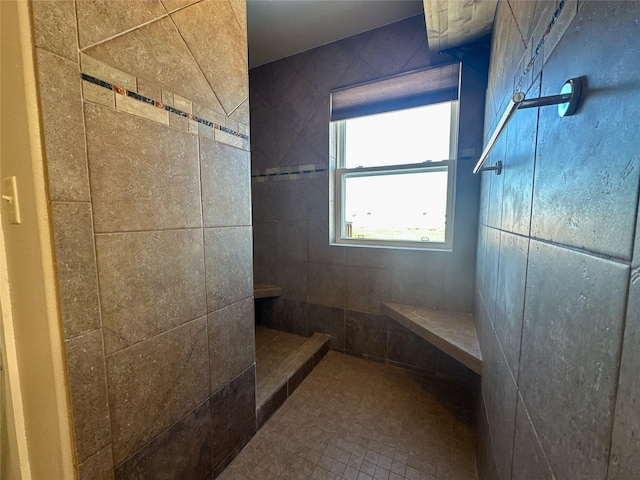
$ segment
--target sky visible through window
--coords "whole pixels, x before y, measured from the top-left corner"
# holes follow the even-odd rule
[[[372,238],[390,240],[445,242],[445,236],[448,172],[444,169],[436,171],[356,176],[348,176],[345,180],[345,222],[351,222],[353,238]],[[346,168],[398,165],[450,159],[451,103],[440,104],[351,119],[346,122]]]

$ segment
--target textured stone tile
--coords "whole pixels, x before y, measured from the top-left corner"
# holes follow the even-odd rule
[[[248,153],[238,149],[216,142],[201,138],[200,145],[203,209],[204,223],[206,227],[251,225],[251,197],[250,162]]]
[[[380,315],[364,313],[347,310],[345,312],[345,350],[349,352],[360,354],[364,354],[379,358],[387,358],[387,324],[388,320],[384,316]]]
[[[625,295],[629,269],[623,265],[539,242],[532,242],[530,249],[519,384],[521,393],[554,473],[559,478],[604,477],[607,469],[614,398],[625,304]]]
[[[94,0],[90,1],[80,0],[77,4],[77,12],[80,48],[84,48],[145,23],[166,13],[159,0],[146,0],[130,2],[124,9],[107,0]]]
[[[346,273],[347,277],[346,282],[346,308],[357,311],[373,313],[380,313],[380,302],[391,300],[392,275],[391,271],[381,269],[354,267],[347,267]]]
[[[46,165],[49,182],[49,198],[54,201],[89,201],[89,184],[82,117],[81,86],[81,79],[77,64],[63,59],[39,48],[37,52],[38,80],[40,91],[46,160]]]
[[[105,381],[105,366],[101,332],[97,330],[88,334],[66,341],[68,381],[74,427],[75,440],[78,464],[84,462],[110,443],[111,437],[109,410],[109,401],[107,395],[107,385]]]
[[[462,312],[472,312],[474,289],[473,277],[463,276],[445,275],[443,283],[443,292],[442,299],[440,304],[443,309]]]
[[[220,112],[224,111],[202,71],[170,18],[164,18],[131,31],[123,35],[88,49],[83,53],[111,66],[140,78],[156,80],[166,89],[194,102]],[[108,17],[96,17],[101,23]],[[113,4],[105,0],[99,3]],[[118,13],[120,9],[114,9],[114,13]],[[158,72],[162,72],[161,78],[158,77]],[[153,62],[146,61],[153,57]]]
[[[275,215],[277,220],[318,220],[311,217],[309,213],[310,209],[309,188],[309,180],[298,180],[294,181],[288,181],[278,182],[277,187],[274,187],[275,191]],[[328,202],[323,205],[328,208]]]
[[[184,41],[215,92],[226,113],[230,113],[238,107],[248,96],[247,38],[244,31],[237,21],[232,6],[227,2],[201,2],[171,14],[171,18],[175,23]]]
[[[485,228],[485,241],[486,251],[483,265],[484,267],[483,271],[478,273],[481,277],[480,287],[489,317],[494,321],[495,315],[495,310],[497,294],[497,286],[499,259],[501,231],[491,228]]]
[[[633,40],[638,35],[635,20],[640,13],[640,5],[634,2],[588,2],[573,23],[575,27],[568,30],[545,66],[542,95],[557,93],[567,78],[582,75],[588,77],[588,92],[600,92],[585,97],[577,115],[561,119],[552,107],[540,111],[532,223],[532,236],[630,260],[635,220],[635,207],[640,169],[633,132],[640,128],[640,119],[636,114],[639,99],[629,96],[623,86],[634,84],[640,73],[640,66],[636,60],[640,48]],[[620,45],[628,45],[614,57],[609,52]],[[616,29],[616,36],[608,33]],[[611,104],[619,105],[614,109],[610,108]]]
[[[252,246],[251,227],[223,227],[225,228],[205,229],[205,256],[207,291],[207,307],[210,312],[252,296],[253,292],[252,265]]]
[[[231,6],[234,14],[242,32],[245,38],[247,38],[247,8],[245,0],[228,0]]]
[[[335,42],[324,46],[304,52],[291,58],[297,65],[299,73],[315,86],[324,96],[328,95],[331,89],[335,87],[342,76],[353,62],[354,58],[354,54],[345,46],[340,42]]]
[[[636,267],[631,275],[632,282],[630,287],[619,379],[612,440],[612,447],[608,478],[612,480],[622,480],[626,478],[635,478],[640,476],[640,459],[637,454],[640,449],[640,386],[637,381],[637,373],[640,362],[640,354],[636,346],[640,343],[640,269]]]
[[[482,356],[482,368],[481,387],[482,393],[486,402],[490,401],[491,393],[491,385],[490,381],[491,377],[492,360],[495,335],[492,324],[482,297],[479,295],[475,295],[479,300],[479,306],[475,313],[477,321],[476,325],[477,329],[478,341]]]
[[[254,222],[252,227],[254,260],[258,258],[274,258],[276,255],[276,236],[275,232],[277,223],[273,222],[258,222]]]
[[[68,339],[101,328],[97,278],[97,273],[90,204],[79,203],[52,203],[51,209],[56,255],[56,263],[59,297],[65,338]]]
[[[300,336],[308,337],[308,304],[304,302],[293,301],[279,298],[276,303],[276,325],[277,329]]]
[[[308,237],[309,261],[326,264],[341,265],[346,265],[348,247],[334,246],[330,245],[329,240],[328,223],[320,221],[310,221],[308,224]]]
[[[364,60],[357,56],[345,72],[337,83],[336,87],[344,87],[354,85],[368,81],[379,79],[381,75],[376,69]]]
[[[308,297],[308,272],[309,264],[305,262],[278,260],[275,265],[276,271],[276,276],[275,283],[283,289],[282,298],[291,300],[306,301]]]
[[[308,222],[302,221],[280,221],[275,223],[275,254],[278,259],[298,261],[307,261],[309,248],[307,239],[308,235]]]
[[[490,176],[490,194],[487,212],[486,225],[495,228],[501,228],[502,221],[504,175],[495,175],[495,172],[489,172]],[[497,161],[503,161],[506,155],[507,141],[506,135],[503,134],[497,142],[485,163],[486,166],[492,166],[497,164]]]
[[[140,78],[142,79],[137,79],[137,93],[157,101],[162,101],[162,88],[158,85],[148,80]]]
[[[120,234],[98,235],[96,239],[102,314],[106,350],[109,354],[202,316],[206,313],[205,306],[204,271],[202,229],[143,232]]]
[[[518,396],[517,412],[513,453],[513,464],[512,471],[514,480],[527,480],[533,478],[543,480],[550,480],[555,478],[552,473],[543,451],[536,433],[521,397]]]
[[[163,5],[168,12],[172,12],[180,8],[183,8],[197,2],[202,0],[161,0]]]
[[[115,480],[112,452],[111,446],[107,446],[91,457],[82,463],[78,465],[77,470],[78,480]]]
[[[108,90],[102,87],[86,81],[82,81],[82,86],[83,100],[90,102],[97,103],[101,105],[115,109],[115,94],[112,90]]]
[[[116,108],[119,111],[131,114],[141,118],[165,125],[169,126],[169,112],[158,108],[154,106],[125,95],[115,94]]]
[[[273,182],[264,182],[262,183],[252,183],[251,187],[252,211],[252,217],[254,223],[261,221],[271,221],[275,220],[275,187]]]
[[[199,479],[208,479],[212,472],[211,453],[211,422],[209,401],[206,401],[159,435],[123,463],[119,465],[115,472],[117,480],[135,480],[143,478],[162,480],[169,480],[178,478]]]
[[[399,270],[405,263],[401,261],[397,261],[397,256],[393,250],[377,248],[366,248],[352,247],[347,249],[347,265],[357,267],[364,267],[384,269],[390,269],[396,267],[396,265]]]
[[[503,173],[504,181],[502,204],[502,229],[523,235],[528,235],[530,231],[533,181],[537,133],[538,108],[520,110],[510,123],[507,132],[503,134],[507,139],[507,149],[503,161]],[[536,83],[527,96],[535,97],[539,96],[539,82]],[[517,2],[521,3],[533,3],[531,2]]]
[[[490,380],[492,394],[487,407],[490,429],[498,475],[497,479],[510,479],[511,475],[514,428],[516,420],[517,386],[508,365],[500,344],[496,341],[493,348],[492,363],[490,371]]]
[[[326,333],[331,335],[331,349],[341,351],[345,349],[345,314],[344,310],[340,308],[321,306],[322,305],[309,304],[308,309],[308,334],[313,336],[313,333]]]
[[[433,346],[406,328],[394,321],[389,321],[388,326],[388,359],[395,362],[416,367],[435,374],[437,366],[437,349]]]
[[[249,100],[248,98],[242,102],[231,114],[230,112],[230,117],[236,120],[242,124],[240,125],[245,125],[247,129],[250,122],[250,115]]]
[[[430,275],[420,272],[392,271],[392,302],[429,307],[438,307],[441,303],[443,291],[443,275]]]
[[[241,374],[228,384],[212,395],[210,400],[212,424],[212,451],[214,471],[214,475],[217,475],[251,438],[256,430],[255,373],[255,367],[252,366]]]
[[[479,423],[477,432],[478,440],[477,442],[478,446],[478,477],[483,480],[487,479],[498,479],[497,469],[493,447],[490,434],[484,402],[481,399],[480,411],[478,415],[479,419]]]
[[[277,108],[278,111],[298,133],[302,133],[307,124],[317,109],[324,105],[325,97],[316,87],[303,76],[299,74],[291,81],[287,93],[282,99]]]
[[[75,6],[73,1],[69,0],[62,1],[58,0],[36,0],[31,3],[32,7],[35,38],[35,45],[40,48],[56,54],[77,63],[78,52],[77,48]]]
[[[343,266],[329,265],[314,263],[309,263],[308,292],[309,302],[321,305],[342,308],[346,307],[347,299],[347,268]]]
[[[201,318],[123,350],[107,357],[107,375],[112,425],[114,462],[118,465],[206,399],[209,391],[208,382],[201,379],[208,377],[206,318]]]
[[[517,378],[520,356],[520,349],[522,329],[529,244],[528,238],[517,236],[502,231],[500,246],[496,301],[496,308],[494,318],[496,332],[502,346],[513,375]]]
[[[236,377],[255,362],[255,352],[254,307],[252,298],[248,298],[212,313],[208,315],[209,352],[211,386],[211,391],[216,391]]]
[[[421,46],[426,32],[424,17],[415,16],[375,30],[368,41],[359,52],[360,57],[375,68],[381,75],[390,75],[401,71]],[[422,36],[414,33],[417,28],[424,32]]]
[[[297,166],[307,164],[322,164],[327,162],[327,157],[318,154],[303,136],[299,135],[295,135],[293,143],[280,160],[278,164],[281,166]]]
[[[447,254],[443,252],[429,251],[403,250],[382,250],[360,249],[358,250],[368,250],[372,252],[377,252],[381,262],[378,266],[375,262],[371,265],[359,252],[349,257],[351,264],[359,264],[362,266],[370,266],[384,268],[392,268],[396,270],[411,271],[416,270],[431,274],[443,274],[445,270],[445,262]]]
[[[83,73],[113,84],[131,91],[137,91],[137,80],[135,76],[122,71],[83,53],[80,54],[81,65],[81,69]]]
[[[171,129],[159,124],[127,115],[96,105],[85,105],[88,146],[88,150],[95,228],[95,232],[108,232],[197,227],[201,227],[200,180],[196,139],[188,134]]]

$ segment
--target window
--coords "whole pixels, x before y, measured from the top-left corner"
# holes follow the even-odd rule
[[[451,250],[457,145],[459,64],[442,68],[426,70],[332,92],[332,111],[331,134],[332,138],[331,175],[333,198],[331,236],[332,243],[365,246],[380,246],[404,248]]]

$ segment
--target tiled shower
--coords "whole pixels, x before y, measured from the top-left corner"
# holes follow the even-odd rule
[[[430,54],[427,46],[424,16],[417,16],[255,68],[250,71],[250,87],[252,142],[252,184],[254,243],[254,276],[257,283],[274,284],[283,288],[282,294],[276,301],[262,300],[256,304],[258,323],[305,336],[318,332],[332,334],[332,349],[430,372],[467,378],[467,369],[411,332],[380,314],[380,302],[387,301],[470,312],[473,305],[473,275],[475,263],[479,186],[479,178],[471,174],[470,160],[462,161],[458,165],[453,253],[329,246],[329,183],[328,179],[330,92],[334,88],[382,78],[455,59],[449,55]],[[470,157],[482,148],[482,124],[488,50],[485,45],[470,52],[479,68],[463,68],[461,102],[459,152]],[[389,129],[388,135],[402,141],[402,124]]]
[[[423,16],[414,17],[247,71],[246,5],[243,0],[165,0],[122,2],[39,0],[32,2],[38,81],[74,436],[78,478],[215,478],[256,432],[255,323],[300,335],[331,334],[331,349],[428,376],[475,384],[474,373],[379,312],[381,300],[474,313],[483,360],[476,416],[479,479],[630,479],[640,471],[636,381],[640,316],[638,210],[639,175],[636,147],[640,3],[573,0],[499,1],[489,51],[482,45],[449,54],[429,53]],[[454,247],[451,253],[328,246],[328,128],[329,90],[453,60],[453,53],[463,60]],[[503,160],[504,173],[471,175],[473,163],[515,88],[524,88],[529,96],[556,94],[567,78],[586,76],[587,91],[577,115],[562,119],[549,107],[518,112],[489,161]],[[282,286],[279,298],[253,302],[254,282]],[[388,132],[402,142],[402,125]]]

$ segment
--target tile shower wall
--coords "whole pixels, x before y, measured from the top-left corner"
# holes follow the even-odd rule
[[[474,309],[483,357],[482,400],[479,409],[478,455],[481,479],[640,479],[638,385],[631,374],[640,368],[637,345],[640,329],[638,198],[640,166],[637,148],[640,69],[637,64],[640,9],[638,2],[519,1],[499,2],[494,26],[492,52],[486,108],[485,135],[489,134],[518,85],[532,97],[556,94],[568,78],[586,76],[586,92],[577,115],[560,119],[554,107],[518,111],[491,158],[505,162],[503,176],[483,173],[477,260],[477,290]]]
[[[126,2],[40,0],[32,1],[50,199],[53,221],[62,319],[64,327],[78,475],[79,479],[180,478],[207,479],[217,475],[255,431],[255,365],[251,246],[251,220],[246,17],[244,0],[159,0]]]
[[[254,274],[256,283],[278,284],[284,290],[278,301],[260,300],[258,316],[267,323],[292,333],[310,335],[316,331],[333,334],[332,348],[435,370],[438,355],[434,349],[417,337],[409,339],[426,352],[421,359],[413,359],[395,341],[412,333],[400,332],[401,326],[387,326],[387,319],[380,315],[380,301],[393,301],[463,311],[472,310],[479,189],[479,178],[470,175],[470,160],[459,161],[456,204],[454,249],[452,253],[329,246],[329,184],[327,171],[329,152],[329,92],[334,88],[376,79],[450,60],[450,56],[428,53],[424,16],[417,16],[252,69],[250,74],[253,218],[254,222]],[[481,148],[486,77],[465,66],[463,76],[459,155],[468,157]]]

